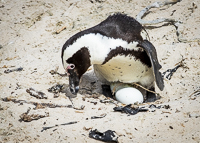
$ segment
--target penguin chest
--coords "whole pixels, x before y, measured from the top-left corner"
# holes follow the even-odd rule
[[[117,82],[119,81],[125,83],[139,83],[144,86],[151,86],[154,80],[153,72],[152,68],[150,68],[142,63],[140,62],[142,61],[136,60],[133,56],[129,56],[119,55],[115,57],[114,57],[107,62],[103,65],[94,65],[94,69],[97,76],[100,80],[105,80],[109,82]]]

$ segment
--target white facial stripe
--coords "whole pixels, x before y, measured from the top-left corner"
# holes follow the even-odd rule
[[[120,46],[130,50],[134,50],[138,51],[140,49],[137,47],[138,42],[133,42],[129,43],[121,39],[116,39],[104,36],[100,35],[102,34],[98,34],[90,33],[92,34],[88,34],[84,35],[76,40],[73,44],[69,46],[65,49],[63,57],[64,61],[64,65],[66,68],[65,64],[66,64],[65,60],[69,58],[79,50],[83,47],[87,47],[90,53],[91,59],[91,64],[102,64],[105,59],[110,51]]]

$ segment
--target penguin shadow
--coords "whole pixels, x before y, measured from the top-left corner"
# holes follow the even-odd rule
[[[80,86],[79,93],[84,96],[87,96],[88,98],[93,97],[93,98],[97,98],[102,95],[102,90],[101,85],[104,84],[100,82],[95,75],[94,71],[93,70],[89,70],[91,71],[86,72],[81,78],[79,86]]]
[[[87,72],[82,76],[80,84],[80,88],[79,92],[80,94],[89,98],[98,98],[99,96],[104,95],[106,97],[112,98],[112,99],[116,100],[115,98],[115,94],[112,93],[109,83],[103,83],[99,81],[95,75],[94,71],[92,70],[91,70]],[[150,102],[154,102],[159,99],[160,99],[160,96],[156,96],[156,94],[145,90],[139,87],[134,87],[136,88],[142,93],[144,97],[144,101],[145,103]],[[152,88],[148,90],[155,91],[155,88]]]

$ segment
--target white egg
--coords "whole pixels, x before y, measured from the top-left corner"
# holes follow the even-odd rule
[[[122,88],[118,90],[115,94],[116,99],[120,102],[124,104],[133,104],[137,102],[139,103],[143,103],[143,99],[144,101],[142,93],[137,89],[132,87],[124,87],[126,88]]]

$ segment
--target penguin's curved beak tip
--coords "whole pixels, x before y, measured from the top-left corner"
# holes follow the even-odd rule
[[[77,95],[77,94],[79,90],[79,86],[74,86],[76,87],[70,87],[70,90],[72,94]]]

